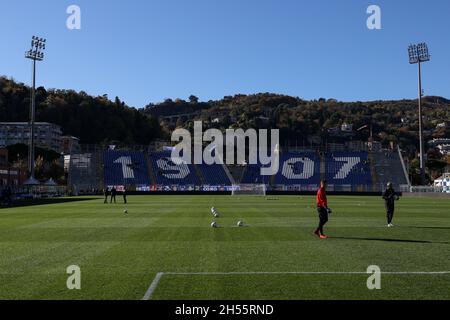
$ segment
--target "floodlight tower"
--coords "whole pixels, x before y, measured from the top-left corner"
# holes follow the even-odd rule
[[[421,43],[417,44],[411,44],[408,49],[409,55],[409,60],[410,64],[418,64],[418,75],[419,97],[418,101],[419,113],[419,130],[420,152],[420,168],[421,182],[423,186],[425,183],[425,173],[424,154],[423,135],[422,102],[422,98],[423,94],[422,90],[421,69],[421,64],[424,62],[430,61],[430,55],[428,49],[427,43]]]
[[[46,44],[46,39],[40,38],[34,35],[32,38],[30,50],[26,51],[25,57],[32,60],[32,85],[31,94],[30,117],[30,132],[29,141],[28,160],[29,180],[31,183],[34,179],[34,175],[35,137],[35,95],[36,73],[36,61],[42,61],[44,58],[44,52]]]

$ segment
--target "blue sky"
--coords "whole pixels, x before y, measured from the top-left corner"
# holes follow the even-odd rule
[[[450,26],[448,19],[450,12],[450,1],[384,0],[314,0],[131,0],[127,1],[105,0],[70,0],[12,1],[0,0],[0,30],[2,45],[0,52],[0,74],[30,84],[31,63],[22,56],[29,46],[31,36],[35,34],[48,39],[45,61],[38,65],[38,84],[46,87],[82,90],[94,95],[108,94],[112,100],[116,95],[133,107],[141,107],[150,102],[158,102],[168,98],[186,98],[192,93],[202,100],[217,99],[227,95],[263,92],[283,93],[308,99],[335,98],[345,101],[414,98],[417,94],[417,68],[408,64],[407,47],[411,42],[427,41],[433,60],[425,65],[423,78],[425,94],[450,97]],[[81,7],[81,30],[67,30],[66,25],[66,8],[73,3]],[[382,15],[382,30],[367,30],[367,7],[372,4],[380,5]]]

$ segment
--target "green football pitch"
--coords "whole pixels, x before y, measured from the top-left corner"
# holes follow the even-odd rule
[[[118,204],[103,204],[103,199],[94,197],[65,199],[56,203],[0,209],[0,299],[197,299],[450,299],[450,199],[416,198],[402,198],[397,204],[394,228],[386,228],[384,206],[380,197],[347,196],[329,196],[329,202],[334,211],[326,228],[329,239],[320,240],[311,234],[317,223],[317,215],[313,207],[314,196],[242,197],[207,196],[128,196],[129,203],[126,207],[118,196]],[[69,290],[66,284],[68,277],[67,266],[78,265],[81,273],[81,290]],[[376,264],[381,270],[381,290],[369,290],[367,268]],[[214,205],[221,214],[216,229],[210,227],[213,217],[210,210]],[[246,223],[244,227],[235,226],[240,219]]]

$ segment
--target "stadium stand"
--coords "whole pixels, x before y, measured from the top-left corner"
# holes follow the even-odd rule
[[[227,168],[232,178],[234,183],[236,182],[240,182],[242,179],[244,173],[245,167],[242,165],[228,165]]]
[[[336,153],[326,154],[325,157],[326,166],[325,173],[325,177],[330,185],[353,186],[370,186],[372,183],[372,179],[370,165],[367,152],[334,152]]]
[[[386,151],[382,152],[376,152],[371,154],[374,173],[375,173],[375,178],[374,185],[375,189],[379,189],[383,190],[388,182],[392,182],[396,189],[401,189],[401,186],[408,184],[403,170],[401,161],[400,157],[397,152]]]
[[[245,184],[269,184],[269,179],[271,178],[267,176],[263,176],[260,174],[261,166],[260,164],[249,164],[245,166],[242,178],[240,182],[240,183]]]
[[[367,152],[337,152],[330,154],[326,154],[322,157],[313,152],[293,152],[282,154],[280,158],[280,167],[278,172],[273,178],[269,179],[260,175],[260,165],[247,165],[243,177],[240,182],[245,184],[252,183],[263,183],[278,186],[277,189],[284,187],[285,190],[291,190],[290,186],[310,186],[310,188],[298,188],[301,189],[312,189],[319,185],[321,177],[325,177],[328,181],[331,188],[337,190],[341,190],[356,191],[362,188],[367,190],[372,183],[372,174]]]
[[[321,178],[327,178],[331,191],[368,192],[381,192],[388,181],[393,182],[396,188],[408,187],[408,183],[399,153],[384,150],[371,152],[339,151],[324,153],[312,150],[285,152],[281,153],[279,170],[274,176],[261,176],[261,164],[255,164],[228,166],[215,164],[211,165],[204,164],[196,165],[183,163],[177,164],[172,161],[170,151],[130,151],[103,150],[91,153],[84,153],[72,155],[70,160],[69,183],[73,190],[81,190],[100,189],[104,186],[120,186],[124,185],[138,191],[175,191],[192,190],[203,191],[226,190],[234,184],[265,184],[269,190],[286,191],[314,191],[319,184]]]
[[[195,169],[193,165],[184,163],[180,164],[177,164],[172,161],[170,152],[152,152],[149,156],[154,177],[155,177],[155,184],[162,186],[180,185],[191,186],[197,186],[201,184],[201,179],[197,174]]]
[[[72,193],[77,194],[91,193],[95,190],[99,190],[103,179],[101,177],[101,160],[99,154],[95,153],[88,153],[74,154],[70,156],[69,167],[70,168],[68,176],[68,186]]]
[[[228,176],[225,171],[225,168],[221,165],[216,164],[210,165],[202,164],[200,165],[196,165],[199,171],[203,178],[204,183],[210,185],[224,186],[228,186],[232,184]]]
[[[130,185],[134,186],[141,185],[150,185],[150,182],[147,164],[144,154],[145,153],[132,151],[106,151],[103,153],[104,171],[104,182],[106,186],[121,185]]]
[[[280,168],[273,181],[274,184],[294,184],[299,185],[303,184],[314,185],[318,185],[320,181],[320,159],[314,152],[309,152],[307,153],[286,153],[281,155],[280,160]]]

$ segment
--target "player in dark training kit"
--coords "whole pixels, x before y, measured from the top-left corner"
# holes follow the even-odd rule
[[[113,186],[111,190],[110,204],[111,203],[113,203],[113,200],[115,204],[116,202],[116,198],[117,190],[115,186]]]
[[[125,187],[122,193],[123,199],[124,204],[127,204],[127,192],[126,187]]]
[[[393,227],[394,225],[392,224],[395,208],[395,201],[400,199],[398,195],[395,191],[391,182],[387,183],[387,188],[383,194],[383,198],[385,202],[386,211],[388,227]]]
[[[104,192],[104,203],[106,204],[108,201],[108,197],[110,193],[109,188],[107,187],[105,187]]]
[[[326,194],[327,181],[322,179],[320,187],[317,192],[316,202],[317,206],[317,210],[319,217],[319,224],[318,228],[314,231],[314,234],[318,236],[319,238],[324,239],[328,238],[329,237],[324,234],[323,229],[324,225],[328,222],[328,217],[331,212],[333,212],[328,207],[327,199]]]

